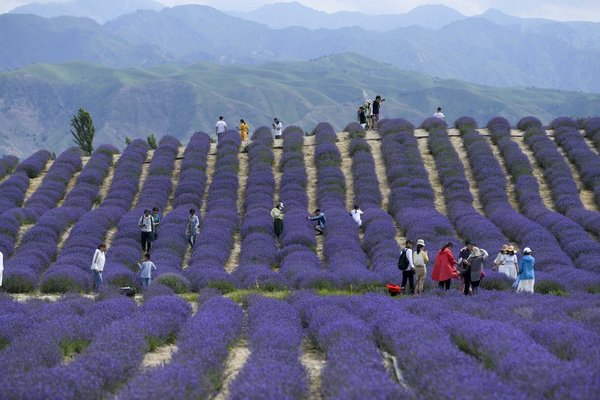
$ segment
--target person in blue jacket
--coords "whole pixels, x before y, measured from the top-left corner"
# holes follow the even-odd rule
[[[519,269],[517,279],[518,279],[517,292],[521,292],[534,293],[535,274],[534,273],[535,258],[531,255],[532,251],[529,247],[525,247],[523,250],[524,255],[521,259],[519,263]]]
[[[309,220],[318,222],[316,223],[318,224],[314,227],[317,232],[317,235],[322,235],[324,232],[326,223],[326,219],[325,215],[320,209],[316,209],[314,213],[315,215],[312,217],[307,217]]]

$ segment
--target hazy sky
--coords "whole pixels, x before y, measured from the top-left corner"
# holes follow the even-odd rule
[[[365,12],[371,14],[399,13],[408,11],[418,5],[432,3],[440,3],[456,9],[462,13],[468,15],[479,14],[489,8],[496,8],[509,14],[524,17],[539,17],[558,20],[577,20],[600,21],[600,0],[448,0],[444,1],[424,0],[300,0],[301,3],[314,8],[330,12],[344,10]],[[244,11],[253,9],[265,4],[284,1],[282,0],[156,0],[161,3],[170,6],[185,4],[206,4],[222,10],[235,10]],[[0,13],[6,12],[19,5],[32,2],[32,0],[0,0]],[[68,0],[50,0],[54,2],[63,2]],[[49,2],[49,0],[38,0],[36,2]]]

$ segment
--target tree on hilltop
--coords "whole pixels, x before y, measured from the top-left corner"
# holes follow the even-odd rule
[[[70,132],[73,137],[75,142],[86,156],[90,156],[93,151],[93,141],[95,134],[95,127],[91,115],[86,111],[80,107],[77,114],[71,120],[71,124],[72,128]]]

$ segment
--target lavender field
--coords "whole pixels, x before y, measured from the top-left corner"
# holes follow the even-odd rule
[[[195,133],[184,147],[174,137],[164,136],[155,151],[137,139],[121,152],[112,146],[99,146],[90,158],[72,148],[55,157],[42,150],[21,161],[11,156],[0,158],[0,250],[4,255],[3,293],[0,297],[0,357],[4,370],[0,377],[0,398],[234,399],[507,398],[592,399],[600,387],[600,117],[579,121],[561,117],[544,126],[534,117],[525,117],[513,126],[503,118],[493,118],[484,128],[464,116],[451,125],[432,117],[416,128],[403,119],[381,120],[378,132],[366,131],[352,122],[339,134],[327,123],[318,124],[310,135],[293,126],[285,129],[282,140],[274,140],[269,128],[257,128],[249,143],[241,143],[238,131],[227,131],[215,145],[206,133]],[[481,291],[475,296],[462,296],[455,281],[449,293],[436,290],[429,263],[424,295],[388,297],[385,283],[401,283],[397,260],[406,240],[424,239],[431,261],[444,243],[453,242],[455,256],[466,238],[490,252]],[[150,288],[134,300],[118,295],[119,286],[139,287],[137,268],[142,254],[138,221],[144,209],[158,207],[162,215],[158,240],[153,243],[152,259],[158,268]],[[515,245],[519,259],[525,246],[532,248],[536,261],[535,295],[516,294],[508,277],[491,270],[493,259],[503,244]],[[94,251],[101,241],[109,245],[100,295],[90,296],[93,285],[90,267]],[[185,235],[189,208],[195,208],[201,224],[195,247],[188,246]],[[279,200],[285,204],[284,231],[277,242],[270,211]],[[327,215],[326,235],[317,236],[307,216],[317,207]],[[348,212],[355,203],[363,209],[363,226],[359,230]]]

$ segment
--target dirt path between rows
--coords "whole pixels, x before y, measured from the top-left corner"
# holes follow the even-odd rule
[[[468,160],[465,162],[461,162],[467,180],[469,184],[469,189],[474,199],[473,206],[480,214],[485,215],[485,212],[483,206],[480,201],[479,193],[479,189],[472,169],[469,162],[466,150],[462,141],[459,137],[455,137],[453,136],[449,138],[454,148],[458,155],[459,160]]]
[[[239,171],[238,175],[239,185],[237,195],[238,223],[233,236],[233,248],[225,266],[225,271],[228,273],[232,273],[238,268],[241,250],[242,241],[240,229],[244,216],[244,201],[249,171],[249,162],[248,153],[241,153],[238,155],[239,165]]]
[[[225,370],[223,376],[224,377],[222,387],[218,394],[214,398],[214,400],[227,400],[229,396],[229,388],[231,384],[235,379],[247,361],[251,354],[246,339],[239,339],[230,350],[225,363]]]

